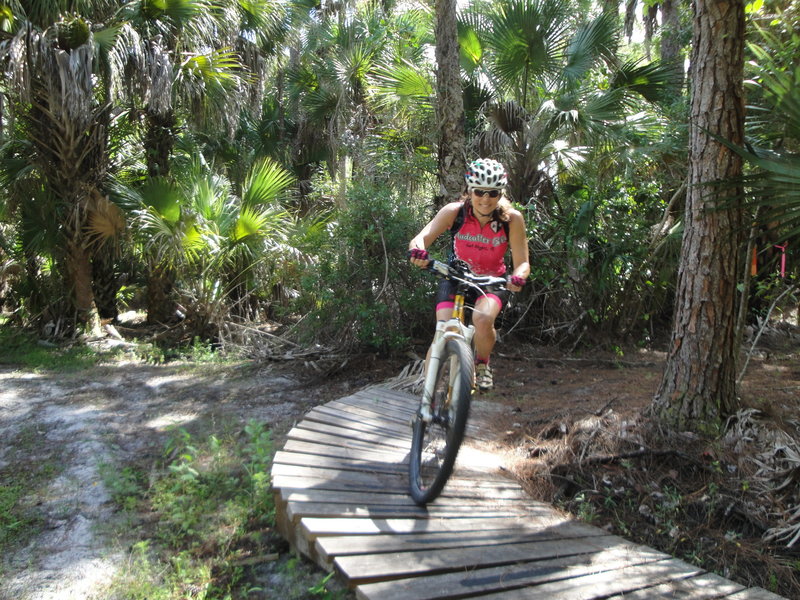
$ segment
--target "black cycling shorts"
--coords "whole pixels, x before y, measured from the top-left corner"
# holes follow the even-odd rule
[[[435,304],[436,310],[452,307],[454,302],[456,287],[456,283],[447,279],[440,279],[435,297]],[[497,302],[501,310],[508,302],[509,293],[506,289],[487,293],[486,295]],[[465,299],[466,303],[470,305],[474,305],[474,303],[481,294],[478,290],[472,288],[467,291]]]

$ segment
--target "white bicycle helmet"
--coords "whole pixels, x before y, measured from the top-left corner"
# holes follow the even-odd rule
[[[507,184],[507,174],[505,169],[501,163],[492,159],[488,159],[480,158],[470,163],[465,174],[465,180],[469,188],[494,189],[503,189]]]

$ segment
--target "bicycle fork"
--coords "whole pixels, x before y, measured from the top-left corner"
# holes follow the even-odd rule
[[[437,322],[436,330],[426,370],[423,393],[420,408],[420,417],[428,425],[434,418],[432,407],[436,388],[440,362],[444,353],[444,347],[447,341],[454,338],[464,340],[470,345],[475,329],[471,326],[465,327],[460,320],[454,318],[447,321],[441,321]],[[458,376],[458,371],[455,367],[458,359],[454,356],[449,359],[453,362],[448,374],[449,379],[447,392],[441,401],[448,403],[451,395]]]

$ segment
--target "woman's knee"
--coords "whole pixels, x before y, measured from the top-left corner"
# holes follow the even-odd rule
[[[473,315],[473,324],[477,330],[488,330],[493,328],[497,315],[487,311],[475,311]]]

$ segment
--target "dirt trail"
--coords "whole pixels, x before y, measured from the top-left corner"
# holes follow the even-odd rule
[[[245,376],[212,368],[202,374],[180,367],[119,364],[73,374],[36,374],[0,367],[0,473],[3,486],[27,473],[52,473],[51,477],[43,477],[36,493],[24,502],[37,505],[43,519],[41,532],[16,551],[0,559],[0,600],[63,600],[102,597],[102,591],[127,558],[126,552],[111,538],[109,524],[116,514],[100,470],[132,462],[149,453],[155,457],[162,451],[171,426],[192,426],[207,418],[240,417],[243,425],[251,418],[270,425],[289,422],[305,413],[315,393],[297,394],[298,380],[266,371]]]

